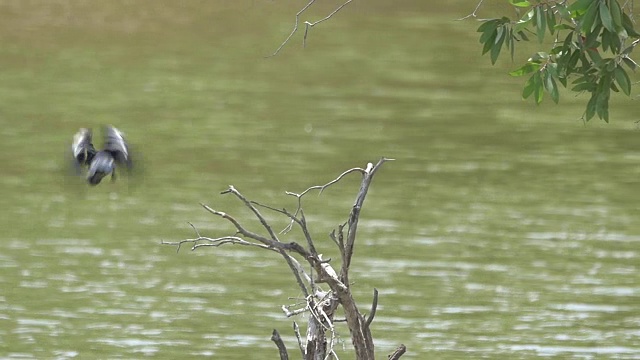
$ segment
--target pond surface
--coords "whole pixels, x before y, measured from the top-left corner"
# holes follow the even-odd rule
[[[231,214],[258,230],[248,211],[234,198],[218,194],[232,184],[252,200],[293,210],[296,200],[283,194],[327,182],[345,170],[384,157],[396,158],[378,172],[364,207],[351,279],[362,309],[368,309],[374,287],[380,290],[380,306],[372,329],[380,359],[404,342],[409,350],[403,359],[532,359],[537,358],[640,359],[640,224],[638,219],[640,163],[637,103],[621,96],[613,100],[610,124],[580,121],[586,97],[563,93],[560,105],[535,106],[520,99],[521,80],[507,77],[514,64],[504,58],[494,67],[480,54],[475,21],[452,21],[472,11],[473,3],[412,1],[391,5],[383,1],[354,2],[335,18],[312,29],[304,49],[300,33],[278,56],[266,59],[290,32],[300,2],[242,1],[170,2],[4,1],[0,1],[0,165],[0,247],[0,358],[158,358],[277,359],[277,348],[268,340],[274,327],[282,333],[293,357],[296,352],[290,321],[279,309],[300,296],[286,265],[274,254],[241,247],[206,248],[193,252],[159,244],[195,236],[188,221],[209,237],[233,234],[232,226],[201,209],[200,202]],[[63,158],[74,132],[80,127],[96,127],[111,122],[126,133],[142,160],[138,177],[92,188],[67,175]],[[332,258],[337,254],[327,234],[345,219],[359,186],[356,175],[318,195],[306,197],[305,210],[320,251]],[[340,359],[351,359],[348,329],[338,328],[344,347]],[[322,3],[307,20],[319,19],[337,4]],[[270,214],[275,228],[286,227],[286,220]],[[285,240],[301,240],[293,231]]]

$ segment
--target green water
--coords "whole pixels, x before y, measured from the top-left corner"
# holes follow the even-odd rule
[[[640,226],[637,221],[639,199],[638,103],[618,96],[612,105],[612,124],[579,121],[586,98],[564,93],[559,107],[549,103],[540,108],[519,99],[520,82],[505,75],[514,65],[504,59],[492,68],[480,55],[475,22],[451,21],[471,11],[475,3],[410,1],[392,6],[382,1],[354,2],[336,18],[313,29],[305,49],[298,35],[279,56],[266,60],[289,32],[299,2],[155,2],[0,1],[0,165],[0,358],[160,358],[277,359],[277,350],[268,337],[278,327],[294,356],[295,340],[280,307],[300,295],[286,266],[275,255],[241,247],[208,248],[192,252],[158,244],[194,236],[188,220],[210,237],[231,234],[231,225],[209,215],[198,205],[201,201],[251,223],[249,214],[234,198],[218,195],[231,183],[253,200],[293,209],[295,202],[284,194],[328,181],[346,169],[389,156],[398,160],[386,164],[377,175],[365,204],[351,279],[362,308],[368,309],[373,287],[380,289],[380,304],[373,328],[378,358],[383,358],[402,342],[410,349],[403,359],[530,359],[534,358],[633,359],[640,357]],[[112,123],[126,133],[142,158],[141,175],[129,182],[105,183],[90,189],[65,174],[63,157],[76,128]],[[322,253],[336,256],[327,232],[346,218],[359,184],[354,177],[306,201],[306,213]],[[348,329],[340,326],[341,359],[351,359]],[[327,13],[335,5],[322,3],[311,20]],[[275,228],[285,227],[286,220],[273,217]],[[297,233],[285,240],[300,240]]]

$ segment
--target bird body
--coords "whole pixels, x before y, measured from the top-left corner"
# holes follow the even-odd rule
[[[113,182],[116,178],[116,168],[121,165],[130,170],[132,166],[132,162],[129,153],[129,147],[122,133],[114,127],[110,126],[106,126],[104,132],[105,137],[104,144],[104,149],[97,151],[92,142],[92,132],[90,129],[82,128],[74,135],[74,139],[72,145],[72,153],[75,161],[76,169],[78,174],[82,174],[83,168],[87,167],[87,180],[90,185],[94,186],[100,183],[102,179],[110,174]]]

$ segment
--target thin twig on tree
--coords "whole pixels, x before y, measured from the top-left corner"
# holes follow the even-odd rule
[[[470,17],[478,18],[477,17],[477,12],[481,6],[483,4],[484,0],[480,0],[472,13],[464,17],[457,19],[459,21],[464,20]]]
[[[228,190],[222,192],[221,195],[229,192],[232,193],[241,200],[242,200],[247,207],[251,209],[251,210],[259,220],[263,226],[267,231],[271,237],[272,240],[280,242],[277,236],[274,232],[271,227],[266,220],[261,214],[258,209],[254,207],[252,203],[248,200],[231,185]]]
[[[311,28],[320,23],[325,21],[329,19],[344,7],[353,1],[354,0],[347,0],[347,1],[334,10],[334,11],[324,18],[314,22],[311,22],[305,21],[305,30],[303,38],[303,47],[306,47],[306,41],[309,30]]]
[[[276,56],[289,41],[298,30],[300,21],[300,16],[312,6],[315,0],[310,0],[303,8],[296,13],[295,18],[293,29],[285,39],[275,51],[270,55],[266,56],[267,58],[271,57]],[[305,32],[303,38],[303,47],[307,46],[306,45],[306,41],[309,29],[314,26],[327,20],[331,18],[343,8],[354,0],[348,0],[333,11],[327,16],[317,21],[313,22],[305,21]]]
[[[309,251],[313,256],[317,256],[317,252],[314,245],[306,223],[306,220],[304,216],[304,212],[299,208],[300,218],[296,218],[297,215],[292,214],[285,209],[280,209],[259,203],[255,201],[251,201],[252,204],[283,214],[288,217],[291,221],[289,226],[293,226],[293,223],[297,223],[300,227],[304,235],[306,240],[309,247]],[[280,232],[281,235],[284,231],[284,230]]]
[[[299,18],[303,12],[304,12],[316,1],[314,0],[310,0],[301,10],[296,13],[295,18],[294,26],[291,32],[287,37],[275,51],[274,53],[266,57],[272,57],[278,54],[282,48],[286,45],[295,33],[297,32],[299,23]]]
[[[297,198],[297,208],[293,215],[294,217],[298,216],[298,215],[301,210],[302,206],[301,201],[302,201],[302,197],[312,190],[319,190],[319,196],[327,188],[332,185],[338,182],[347,175],[354,172],[359,172],[363,174],[365,173],[365,169],[357,167],[345,171],[336,178],[323,185],[318,185],[312,186],[300,193],[295,193],[287,191],[284,193]],[[294,221],[292,220],[290,224],[281,232],[286,233],[292,229]]]
[[[186,239],[176,242],[169,242],[161,241],[161,244],[166,245],[173,245],[177,246],[177,252],[180,249],[182,244],[187,243],[193,243],[191,250],[194,250],[199,247],[207,246],[211,246],[216,247],[226,244],[234,244],[246,246],[253,246],[269,250],[275,251],[275,249],[269,247],[261,244],[249,242],[241,238],[232,236],[226,236],[218,238],[210,238],[201,236],[193,239]]]
[[[374,290],[374,294],[370,313],[367,318],[366,322],[366,326],[369,327],[375,316],[377,308],[378,300],[378,291],[375,287]]]

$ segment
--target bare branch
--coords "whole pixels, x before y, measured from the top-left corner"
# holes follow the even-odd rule
[[[350,265],[356,237],[360,211],[362,207],[372,180],[376,172],[384,162],[394,160],[392,159],[381,158],[375,166],[370,162],[364,172],[364,177],[362,181],[361,186],[354,205],[348,219],[348,228],[346,242],[344,246],[344,256],[341,274],[341,279],[344,283],[348,283],[348,269]]]
[[[295,193],[287,191],[284,193],[297,198],[297,208],[294,214],[293,213],[293,218],[297,217],[300,212],[302,208],[301,200],[303,196],[312,190],[319,190],[319,195],[327,188],[332,185],[338,182],[347,175],[354,172],[359,172],[363,174],[365,173],[365,169],[360,168],[356,167],[345,171],[336,178],[323,185],[318,185],[312,186],[300,193]],[[292,228],[295,221],[292,219],[291,223],[281,232],[285,233],[289,232]]]
[[[305,352],[301,337],[300,330],[298,325],[294,320],[293,325],[293,329],[298,342],[299,348],[301,352],[301,353],[303,360],[305,356]]]
[[[211,213],[229,221],[234,225],[239,233],[245,236],[254,240],[259,241],[268,246],[277,247],[277,242],[255,233],[250,231],[246,229],[234,218],[226,213],[215,210],[204,204],[201,204],[202,207]]]
[[[277,49],[270,55],[266,58],[272,57],[278,54],[282,49],[290,40],[293,36],[298,30],[300,21],[300,16],[312,6],[315,0],[310,0],[303,8],[296,13],[294,25],[292,30],[289,34]],[[348,0],[333,11],[327,16],[317,21],[313,22],[305,21],[305,32],[303,38],[303,47],[307,46],[306,45],[306,41],[309,29],[314,26],[327,20],[331,18],[343,8],[354,0]]]
[[[264,208],[283,214],[288,217],[289,217],[291,221],[289,226],[286,228],[289,228],[293,223],[297,223],[300,227],[304,235],[308,245],[311,255],[317,256],[317,252],[314,244],[306,224],[306,220],[304,216],[304,212],[300,208],[299,211],[301,217],[299,219],[293,214],[292,214],[285,209],[279,209],[266,205],[253,201],[251,203]],[[279,233],[283,234],[284,230]]]
[[[294,26],[291,32],[287,37],[275,51],[274,53],[268,56],[267,57],[267,58],[272,57],[278,54],[281,50],[289,41],[296,32],[297,32],[299,23],[299,18],[302,14],[304,12],[316,1],[314,0],[310,0],[301,10],[296,13]]]
[[[309,29],[320,23],[325,21],[331,18],[332,17],[344,7],[353,1],[354,0],[347,0],[346,2],[341,5],[332,12],[327,16],[324,18],[312,23],[307,21],[305,21],[305,32],[303,38],[303,47],[306,47],[306,41]]]
[[[333,229],[329,236],[338,247],[340,252],[342,264],[345,260],[344,238],[344,232],[343,230],[347,223],[343,223],[343,224],[338,225],[338,234],[336,237],[336,229]]]
[[[472,13],[464,17],[457,19],[459,21],[464,20],[470,17],[478,18],[477,17],[477,12],[481,6],[483,4],[484,0],[480,0]]]
[[[250,208],[255,215],[259,220],[264,228],[266,229],[270,236],[272,240],[280,242],[276,234],[275,234],[266,220],[261,214],[258,209],[254,207],[252,203],[248,200],[238,191],[234,187],[230,185],[227,191],[222,192],[222,194],[228,193],[228,192],[232,193],[241,200],[243,201],[246,206]]]
[[[162,241],[161,244],[166,245],[172,245],[180,247],[183,243],[192,243],[194,244],[191,250],[195,250],[197,247],[206,246],[212,246],[217,247],[226,244],[235,244],[247,246],[254,246],[262,248],[269,250],[275,250],[264,245],[255,243],[252,243],[240,238],[231,236],[224,236],[226,237],[216,238],[201,237],[193,239],[185,239],[178,242],[166,242]],[[209,243],[200,243],[201,241],[205,241]]]
[[[297,243],[293,243],[285,244],[278,241],[269,239],[246,229],[233,217],[223,212],[217,211],[204,204],[201,204],[206,210],[213,214],[221,217],[229,221],[235,226],[237,231],[244,236],[260,242],[270,248],[275,248],[282,255],[292,271],[300,288],[307,297],[309,292],[305,285],[301,275],[304,271],[298,262],[286,253],[286,251],[294,251],[302,255],[305,259],[309,257],[308,252]],[[249,202],[231,186],[230,189],[222,193],[234,192],[245,204]],[[256,209],[254,213],[260,214],[255,207],[249,203],[250,208]]]
[[[299,286],[305,297],[309,296],[309,291],[304,283],[303,276],[307,282],[311,282],[311,277],[307,276],[299,262],[288,254],[282,249],[280,249],[279,252],[283,257],[289,266],[293,273]]]
[[[287,360],[289,359],[285,344],[280,336],[280,335],[276,329],[274,329],[272,334],[271,339],[276,345],[279,351],[280,359],[283,360]]]
[[[284,192],[288,195],[294,196],[300,198],[310,191],[316,189],[320,190],[320,194],[328,187],[338,182],[345,176],[353,172],[359,172],[363,174],[365,173],[365,169],[357,167],[345,171],[336,178],[325,184],[321,185],[312,186],[303,191],[302,193],[298,194],[290,192]]]
[[[236,244],[246,246],[254,246],[268,250],[277,251],[274,248],[261,244],[249,242],[239,237],[233,236],[227,236],[216,238],[211,238],[202,236],[196,227],[192,223],[188,222],[188,223],[196,233],[197,238],[191,239],[186,239],[176,242],[169,242],[161,241],[161,244],[168,245],[177,246],[177,251],[178,253],[183,243],[193,243],[191,250],[194,250],[199,247],[206,246],[212,246],[217,247],[226,244]]]
[[[197,228],[190,222],[187,223],[192,227],[192,228],[198,237],[199,238],[201,238],[202,237]]]
[[[377,308],[378,300],[378,291],[375,287],[374,290],[374,295],[370,313],[366,320],[366,326],[369,327],[375,316]]]
[[[306,306],[292,311],[289,310],[288,307],[283,305],[281,308],[284,313],[286,317],[291,317],[305,312],[309,310],[307,308]]]
[[[405,345],[403,344],[401,344],[393,353],[388,356],[388,359],[391,360],[397,360],[405,353],[407,349]]]

